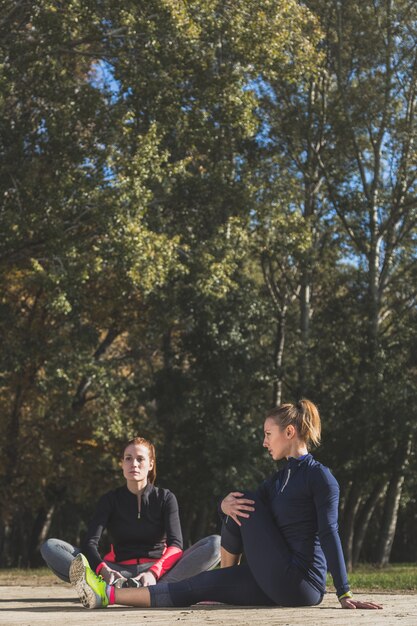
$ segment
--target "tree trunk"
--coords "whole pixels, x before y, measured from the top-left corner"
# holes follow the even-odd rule
[[[308,270],[304,270],[302,278],[301,297],[300,303],[301,341],[302,342],[299,363],[299,393],[300,397],[308,396],[309,364],[309,356],[308,352],[310,343],[310,299],[311,295],[310,282],[310,273]]]
[[[203,505],[199,507],[199,510],[197,514],[193,531],[192,542],[193,543],[200,539],[207,534],[208,518],[208,508],[207,504],[203,504]]]
[[[3,567],[10,566],[10,540],[11,528],[9,522],[2,522],[1,535],[0,549],[1,565]]]
[[[183,538],[184,548],[188,547],[192,544],[191,540],[192,528],[194,523],[195,517],[195,511],[189,505],[185,504],[181,509],[181,522]]]
[[[343,520],[345,511],[345,507],[347,500],[349,496],[350,489],[352,488],[352,481],[348,481],[342,485],[341,488],[340,498],[339,505],[339,520]]]
[[[300,397],[308,396],[309,364],[310,327],[311,313],[311,249],[303,263],[301,276],[300,295],[300,320],[301,350],[299,360],[299,378],[298,385]],[[311,157],[312,159],[311,150],[308,150],[309,158],[309,162],[307,166],[307,171],[304,176],[305,195],[304,204],[304,217],[307,224],[314,212],[314,191],[315,185],[313,181],[313,177],[306,173],[312,168]],[[314,178],[318,177],[316,171]]]
[[[286,306],[278,313],[277,318],[275,343],[274,352],[274,358],[275,374],[273,386],[272,406],[279,406],[282,401],[283,371],[283,358],[285,342]]]
[[[42,562],[39,556],[39,549],[46,539],[50,528],[55,508],[55,504],[51,504],[47,510],[43,508],[38,511],[33,527],[31,539],[29,545],[28,551],[29,567],[38,567]]]
[[[362,500],[360,495],[361,489],[361,480],[354,479],[353,483],[348,495],[345,503],[344,512],[341,529],[341,537],[347,570],[351,572],[353,561],[353,547],[355,523],[357,513]]]
[[[356,525],[355,526],[354,540],[352,562],[352,566],[355,567],[358,563],[363,544],[369,524],[376,506],[385,493],[387,488],[386,483],[378,483],[375,487],[359,512]]]
[[[403,484],[405,477],[405,470],[411,450],[411,436],[409,436],[405,443],[401,448],[398,455],[399,459],[396,470],[389,483],[386,498],[377,557],[376,561],[379,566],[382,567],[388,564],[390,556],[396,528],[399,507]]]
[[[23,384],[18,383],[14,398],[12,411],[10,416],[5,439],[6,441],[4,449],[5,453],[4,457],[5,463],[5,483],[6,489],[11,485],[16,467],[16,454],[19,448],[18,445],[20,430],[21,411],[23,403],[23,395],[24,393]]]
[[[388,487],[386,499],[380,540],[376,562],[381,567],[387,565],[389,561],[392,545],[394,539],[402,487],[404,480],[404,475],[400,475],[396,473],[392,478]]]
[[[380,247],[381,249],[381,239],[377,232],[377,208],[373,206],[370,212],[372,215],[370,229],[371,233],[370,240],[370,252],[368,256],[369,272],[369,356],[372,363],[378,362],[376,358],[378,354],[380,323],[380,315],[381,299],[382,295],[379,288],[379,268],[381,260]]]

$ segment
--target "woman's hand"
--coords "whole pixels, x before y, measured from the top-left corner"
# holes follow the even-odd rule
[[[151,586],[156,584],[156,576],[150,571],[146,571],[135,578],[140,582],[143,587]]]
[[[365,602],[355,600],[352,598],[342,598],[340,601],[342,609],[383,609],[382,605],[367,601]]]
[[[112,569],[108,566],[104,565],[99,572],[100,574],[107,584],[112,585],[116,579],[123,578],[123,577],[121,573],[117,571]]]
[[[238,517],[249,518],[249,512],[253,512],[255,510],[253,506],[254,502],[253,500],[243,498],[244,493],[238,492],[230,492],[223,500],[221,504],[221,509],[225,515],[230,517],[241,527],[241,523]]]

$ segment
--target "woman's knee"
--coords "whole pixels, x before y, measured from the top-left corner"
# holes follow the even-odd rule
[[[243,545],[241,533],[241,528],[237,525],[235,521],[229,518],[223,522],[221,534],[221,547],[231,554],[241,554],[243,550]]]
[[[214,534],[207,537],[206,548],[208,552],[208,557],[211,563],[211,567],[213,567],[219,563],[220,561],[221,543],[221,539],[220,535]]]
[[[57,546],[59,542],[57,539],[51,538],[49,539],[48,539],[42,544],[40,548],[40,552],[44,560],[47,560],[48,556],[55,551],[56,547]]]
[[[221,538],[219,534],[214,534],[206,537],[206,542],[209,549],[214,555],[220,555]]]
[[[204,551],[204,552],[214,556],[219,555],[220,559],[220,550],[221,540],[220,535],[214,534],[205,537],[199,540],[194,544],[187,550],[193,552],[197,550],[200,551]]]
[[[45,541],[40,548],[40,552],[46,564],[52,571],[56,575],[62,580],[69,583],[69,567],[72,560],[78,552],[78,549],[64,541],[52,538]]]
[[[40,550],[41,555],[48,566],[56,572],[56,568],[61,569],[62,567],[66,568],[71,562],[74,557],[79,553],[79,549],[68,543],[59,539],[52,538],[47,540],[41,545]]]

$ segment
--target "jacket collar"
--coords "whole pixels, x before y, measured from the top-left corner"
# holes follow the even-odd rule
[[[143,503],[147,503],[149,499],[150,494],[154,491],[155,488],[153,484],[149,483],[147,483],[146,487],[142,495],[142,501]]]
[[[301,456],[297,458],[291,457],[288,458],[285,466],[291,468],[300,466],[302,464],[307,463],[307,464],[313,459],[312,454],[308,453],[306,454]]]
[[[146,504],[147,502],[148,504],[149,497],[150,495],[155,489],[154,485],[148,482],[142,494],[142,503]],[[135,494],[131,494],[133,493],[128,490],[126,483],[123,487],[134,497],[136,497]]]

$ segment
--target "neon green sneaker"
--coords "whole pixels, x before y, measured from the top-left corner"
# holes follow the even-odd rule
[[[69,572],[70,583],[75,587],[81,602],[86,608],[91,609],[103,608],[107,607],[109,600],[106,593],[106,583],[101,576],[97,576],[89,566],[88,559],[81,553],[75,557],[71,564]]]

